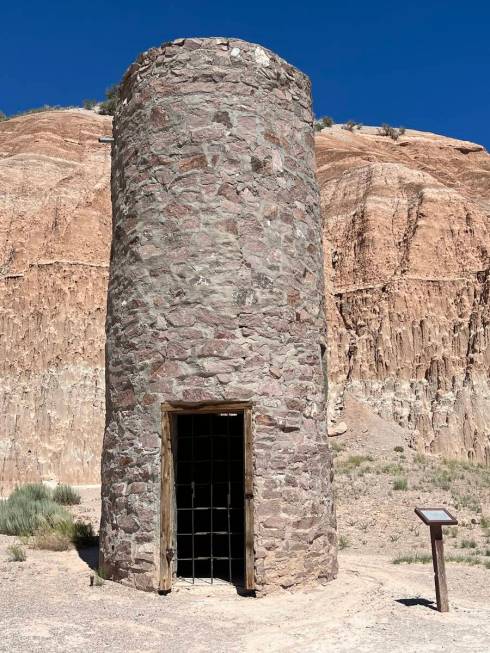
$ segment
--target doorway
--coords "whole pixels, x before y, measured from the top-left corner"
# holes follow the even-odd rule
[[[253,588],[253,521],[251,461],[251,421],[249,407],[223,404],[219,406],[202,406],[194,410],[183,407],[173,407],[162,412],[164,443],[162,449],[162,546],[161,589],[168,591],[177,577],[193,584],[225,581],[248,590]]]

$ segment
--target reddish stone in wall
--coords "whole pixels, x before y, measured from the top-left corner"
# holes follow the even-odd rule
[[[331,463],[327,440],[322,352],[325,348],[323,267],[319,194],[315,176],[309,79],[272,53],[244,41],[223,39],[185,39],[145,52],[126,74],[122,88],[122,100],[115,119],[112,169],[113,233],[107,324],[107,418],[103,452],[101,550],[104,564],[114,577],[148,589],[157,587],[159,566],[161,444],[160,407],[163,402],[250,401],[253,406],[255,532],[254,536],[255,586],[260,591],[332,578],[336,571],[335,520],[331,483]]]

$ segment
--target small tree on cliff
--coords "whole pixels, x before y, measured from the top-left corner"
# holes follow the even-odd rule
[[[329,116],[325,116],[318,119],[314,121],[314,127],[316,131],[320,131],[324,128],[327,127],[331,127],[334,123],[334,119]]]
[[[93,99],[84,99],[83,102],[83,108],[88,110],[92,110],[97,104],[97,100]]]
[[[387,136],[396,141],[401,135],[405,134],[406,129],[403,127],[395,128],[389,125],[390,124],[383,123],[381,127],[378,130],[378,134],[382,136]]]
[[[347,121],[347,122],[342,125],[342,129],[352,132],[356,129],[360,130],[362,127],[362,123],[356,121],[350,120]]]
[[[106,100],[100,103],[100,113],[103,115],[114,115],[116,110],[117,106],[119,100],[120,88],[118,84],[114,84],[106,90]]]
[[[0,111],[0,122],[6,120],[7,120],[7,116],[4,112]]]

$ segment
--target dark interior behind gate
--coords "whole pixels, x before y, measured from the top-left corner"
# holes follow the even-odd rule
[[[239,584],[243,583],[244,569],[244,412],[228,413],[202,413],[182,414],[176,415],[176,466],[177,550],[177,575],[195,582],[197,578],[213,582],[216,578]]]

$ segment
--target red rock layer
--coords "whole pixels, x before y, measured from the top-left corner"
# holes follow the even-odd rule
[[[326,272],[328,293],[330,416],[334,422],[342,406],[345,391],[370,404],[382,416],[410,429],[418,448],[490,463],[490,391],[488,379],[490,362],[489,267],[490,155],[479,145],[410,130],[397,141],[377,135],[375,128],[351,133],[336,127],[324,130],[317,138],[317,160],[325,228]]]

